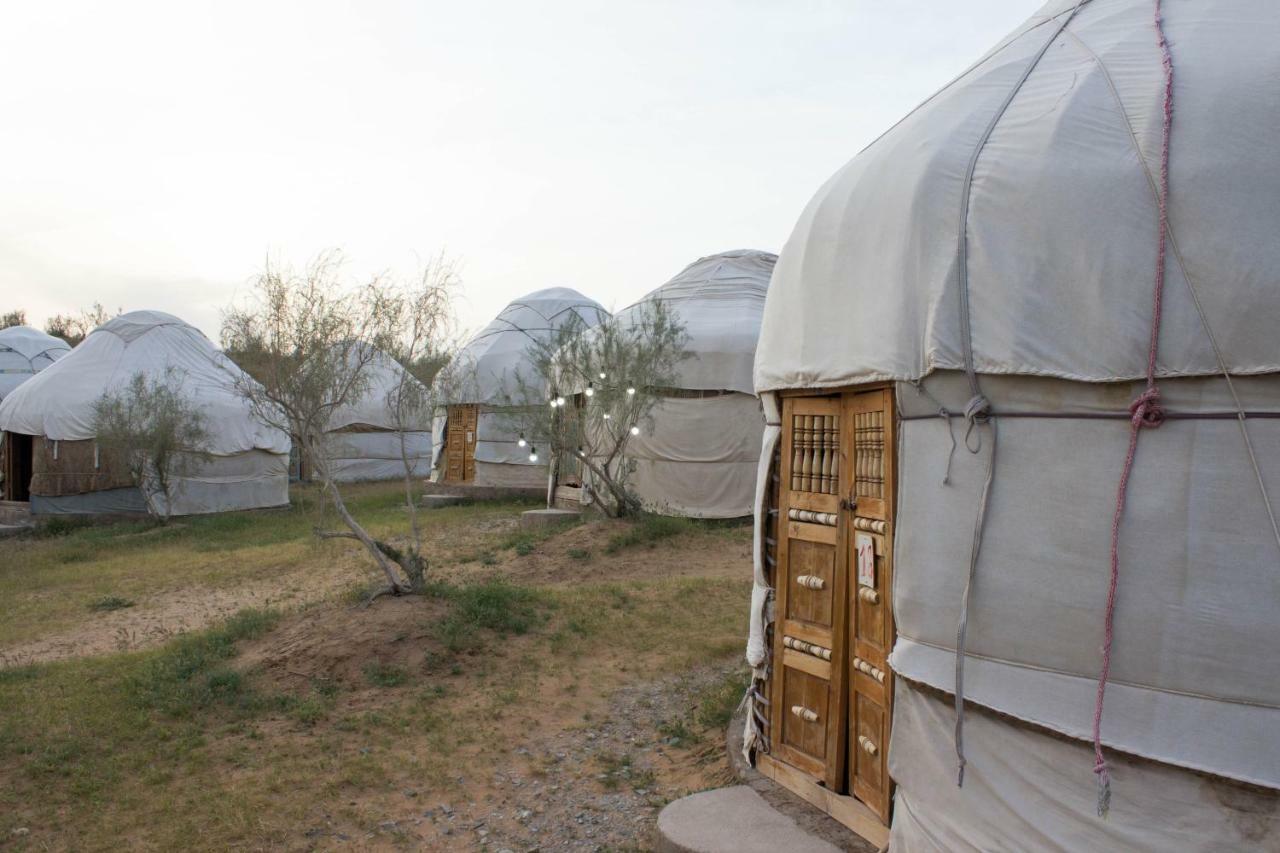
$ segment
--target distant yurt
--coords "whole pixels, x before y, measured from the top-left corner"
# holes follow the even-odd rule
[[[629,440],[626,453],[633,466],[626,483],[647,510],[663,514],[704,518],[731,518],[751,515],[764,421],[752,381],[752,369],[763,308],[776,256],[762,251],[736,250],[701,258],[635,304],[619,311],[614,320],[625,325],[632,315],[639,317],[646,304],[660,299],[684,327],[688,357],[680,363],[672,388],[651,389],[660,397],[644,430]]]
[[[527,355],[531,342],[551,340],[557,329],[575,318],[590,328],[610,316],[600,304],[570,288],[557,287],[536,291],[511,302],[484,328],[469,341],[454,359],[452,372],[460,390],[447,406],[447,416],[436,420],[434,479],[443,482],[505,488],[548,488],[547,452],[531,461],[529,448],[520,446],[517,422],[504,408],[521,396],[519,377],[530,383],[533,378]]]
[[[147,513],[148,503],[120,463],[98,449],[93,429],[93,405],[104,392],[125,385],[137,372],[161,380],[170,369],[181,379],[180,386],[206,418],[211,443],[203,449],[212,456],[192,474],[177,481],[170,514],[181,515],[283,505],[288,503],[288,435],[259,423],[232,388],[241,371],[211,344],[201,332],[176,317],[153,310],[125,313],[98,327],[70,353],[22,385],[0,403],[0,424],[8,451],[25,460],[30,479],[5,484],[8,499],[30,501],[32,514]]]
[[[758,768],[893,851],[1038,850],[1280,850],[1280,550],[1280,354],[1275,327],[1280,314],[1280,98],[1280,5],[1262,1],[1055,0],[827,180],[801,216],[775,267],[754,368],[768,419],[758,481],[756,575],[748,658],[756,670],[746,744]]]
[[[397,405],[396,400],[426,402],[426,390],[400,363],[384,352],[374,350],[362,370],[366,387],[358,400],[335,411],[329,420],[328,451],[336,480],[345,482],[386,480],[404,478],[407,463],[412,476],[426,476],[430,471],[432,438],[430,414],[424,410],[415,412],[412,405]],[[402,384],[406,386],[403,397],[399,397]]]
[[[63,340],[27,326],[20,325],[0,329],[0,401],[20,385],[70,352],[71,347]]]

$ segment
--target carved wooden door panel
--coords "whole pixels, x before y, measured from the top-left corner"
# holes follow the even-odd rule
[[[450,406],[448,412],[445,453],[446,457],[445,480],[449,482],[471,482],[475,475],[475,449],[477,440],[478,406],[471,404]]]
[[[844,652],[847,621],[843,616],[847,576],[844,545],[839,522],[841,485],[845,476],[841,438],[844,418],[839,397],[788,398],[783,401],[783,420],[778,558],[775,580],[775,630],[771,735],[774,756],[820,781],[833,790],[840,790],[843,780],[846,694]]]
[[[850,427],[852,442],[851,498],[846,503],[846,544],[849,569],[848,630],[848,659],[849,699],[847,736],[847,764],[851,792],[888,823],[892,790],[886,762],[891,720],[893,681],[887,662],[895,634],[891,605],[893,528],[895,501],[895,430],[892,390],[885,389],[845,395],[841,419]]]

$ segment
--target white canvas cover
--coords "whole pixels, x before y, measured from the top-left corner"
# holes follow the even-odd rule
[[[1129,436],[1128,408],[1146,368],[1156,261],[1164,80],[1151,0],[1054,0],[956,80],[883,135],[827,182],[807,207],[778,261],[767,302],[755,370],[756,390],[838,387],[892,378],[902,410],[894,606],[900,637],[890,662],[897,673],[944,691],[954,690],[956,631],[991,440],[973,454],[964,446],[965,419],[939,417],[939,406],[962,413],[973,393],[966,381],[960,281],[968,280],[973,364],[998,425],[999,448],[969,616],[965,679],[968,700],[1077,739],[1089,739],[1100,664],[1112,515]],[[1174,101],[1169,164],[1169,250],[1157,366],[1164,406],[1176,416],[1142,435],[1122,528],[1114,649],[1101,736],[1113,768],[1112,815],[1139,812],[1152,827],[1133,847],[1158,850],[1182,795],[1168,784],[1159,795],[1126,781],[1124,752],[1163,763],[1160,774],[1198,785],[1174,766],[1280,789],[1280,672],[1274,669],[1280,557],[1223,368],[1233,375],[1263,483],[1280,489],[1280,349],[1276,344],[1280,259],[1280,161],[1273,155],[1280,119],[1274,84],[1280,77],[1280,7],[1272,3],[1165,0],[1163,22],[1173,58]],[[1019,729],[1003,719],[976,723],[973,738],[1017,773],[1024,812],[1003,807],[983,771],[955,791],[954,718],[921,723],[908,693],[896,710],[890,761],[911,833],[893,829],[902,849],[1128,849],[1123,816],[1115,835],[1095,834],[1093,799],[1064,794],[1057,761],[1080,754],[1071,783],[1093,792],[1092,751],[1077,745],[1015,754]],[[766,601],[756,593],[748,657],[760,665]],[[948,745],[949,774],[933,765],[942,747],[906,744],[915,727]],[[1057,797],[1075,818],[1037,820],[1036,806]],[[1206,828],[1232,816],[1230,807],[1205,796],[1187,807],[1219,809]],[[924,377],[929,399],[909,383]]]
[[[684,326],[689,357],[680,363],[674,388],[684,391],[731,392],[709,397],[665,396],[656,406],[641,435],[630,440],[627,452],[636,465],[628,484],[649,510],[669,514],[716,519],[751,515],[764,420],[752,388],[752,370],[760,321],[776,256],[762,251],[736,250],[700,258],[638,302],[618,312],[615,319],[624,324],[652,301],[660,298]]]
[[[431,418],[427,412],[413,413],[406,409],[405,423],[400,424],[395,409],[396,395],[403,381],[419,391],[418,400],[426,400],[426,392],[419,381],[410,375],[400,363],[384,352],[374,351],[363,369],[366,386],[359,399],[336,410],[331,417],[328,438],[330,459],[336,480],[347,482],[396,479],[404,476],[406,455],[414,477],[429,473],[432,450]]]
[[[528,451],[518,447],[518,422],[503,411],[505,405],[521,396],[520,377],[528,385],[537,385],[527,361],[527,351],[533,341],[549,341],[557,329],[575,318],[590,328],[609,317],[609,312],[597,302],[570,288],[556,287],[533,292],[511,302],[486,326],[469,340],[448,368],[454,374],[459,390],[449,404],[478,404],[482,407],[478,417],[475,457],[477,464],[477,485],[547,486],[547,461],[544,457],[535,463],[528,459]],[[435,477],[440,477],[448,416],[435,418]],[[512,470],[504,471],[504,466],[520,466],[538,470],[539,474]]]
[[[31,327],[21,325],[0,329],[0,401],[21,384],[68,353],[72,349],[64,340],[51,336]]]
[[[210,442],[206,449],[215,458],[187,484],[179,482],[174,514],[189,514],[287,503],[289,436],[260,422],[251,415],[248,404],[234,391],[234,380],[243,373],[196,329],[175,316],[156,311],[137,311],[124,314],[98,327],[69,354],[27,381],[0,403],[0,430],[43,436],[51,440],[93,440],[93,403],[107,390],[125,385],[137,372],[159,379],[172,367],[181,379],[181,388],[194,401],[207,420]]]

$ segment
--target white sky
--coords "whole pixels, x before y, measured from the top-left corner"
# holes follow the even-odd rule
[[[342,248],[353,274],[388,268],[411,275],[419,260],[442,248],[464,263],[463,326],[480,327],[512,298],[542,287],[569,285],[613,308],[628,304],[701,256],[733,248],[779,249],[819,184],[885,128],[961,70],[1041,5],[1039,0],[926,0],[603,2],[342,2],[338,1],[105,2],[7,3],[0,40],[0,210],[0,311],[24,307],[33,323],[101,301],[111,309],[155,308],[180,315],[217,340],[220,313],[260,268],[267,252],[300,264],[324,248]]]

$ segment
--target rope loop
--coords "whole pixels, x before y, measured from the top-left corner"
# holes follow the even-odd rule
[[[990,422],[992,408],[990,403],[984,395],[977,393],[966,403],[964,414],[967,424],[964,440],[965,448],[974,455],[980,452],[982,447],[981,434],[975,432],[975,427]],[[976,441],[972,440],[976,434]]]
[[[1151,385],[1130,404],[1129,409],[1133,425],[1137,428],[1159,428],[1165,420],[1167,414],[1159,401],[1160,393],[1158,387]]]

